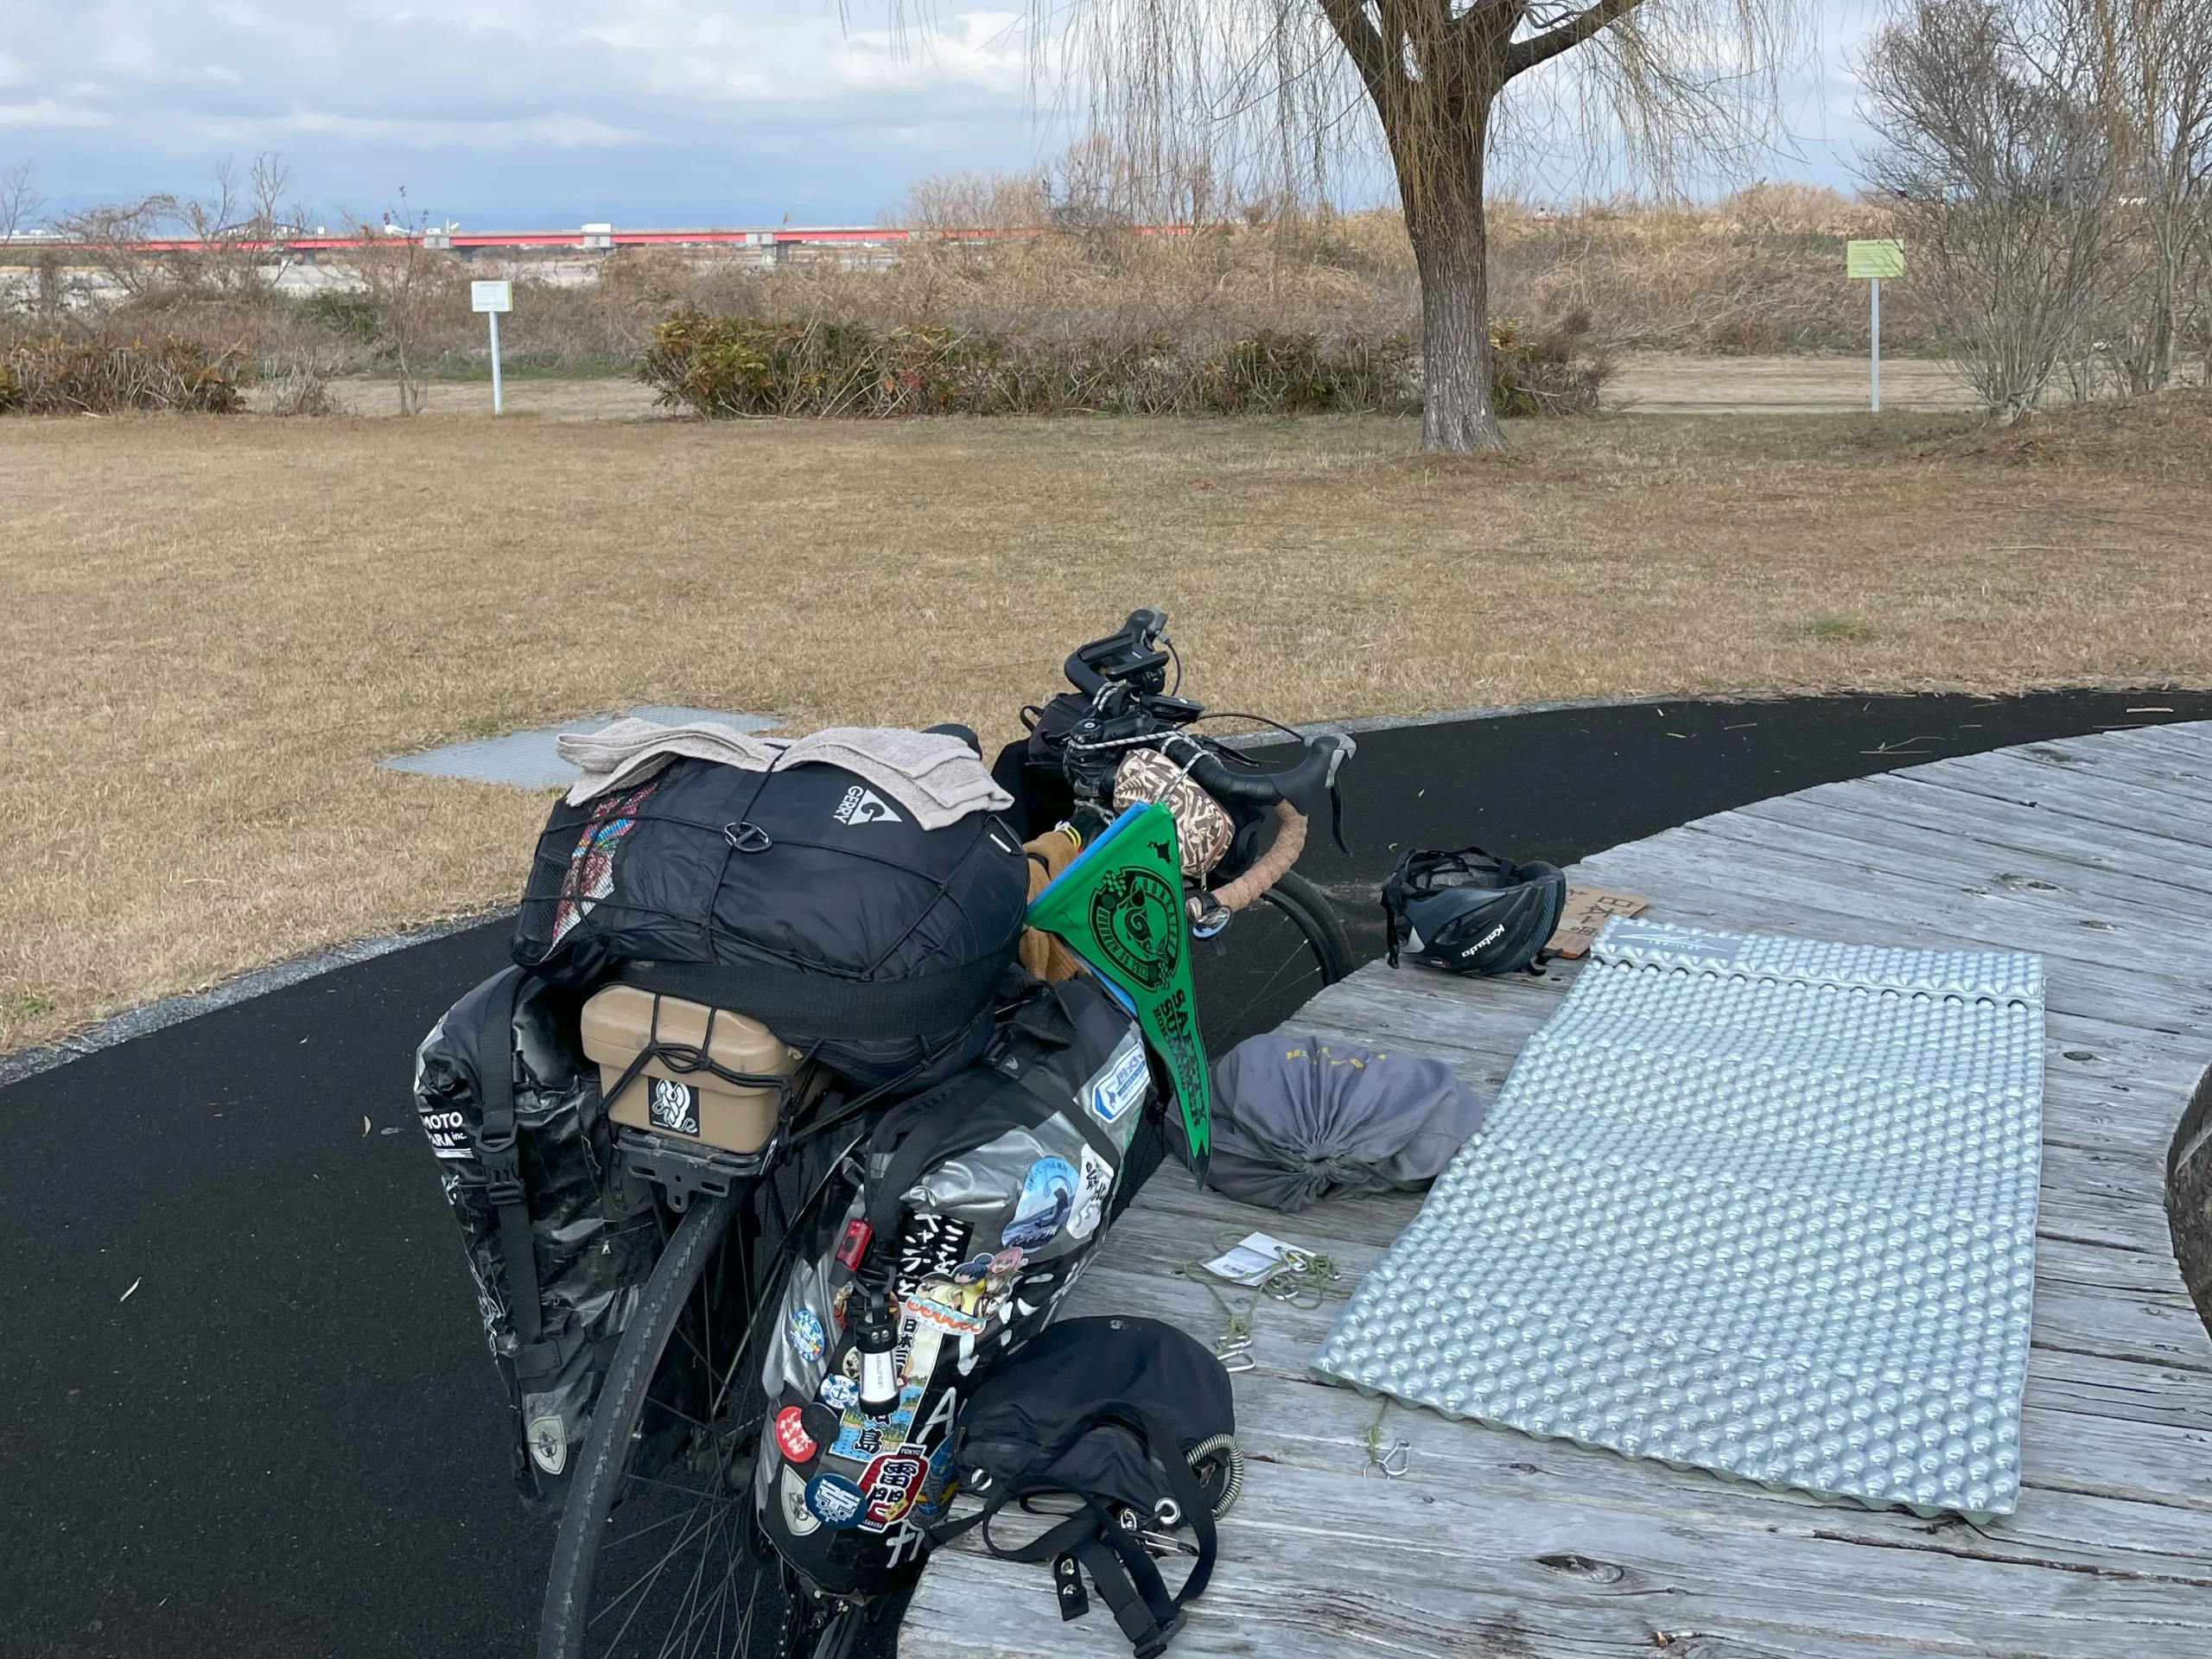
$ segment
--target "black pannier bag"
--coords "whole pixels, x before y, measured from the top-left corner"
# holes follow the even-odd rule
[[[557,1504],[563,1496],[603,1377],[664,1243],[650,1185],[625,1178],[613,1153],[597,1068],[584,1059],[577,1042],[578,995],[509,968],[474,988],[442,1018],[418,1048],[414,1092],[418,1116],[438,1162],[441,1183],[461,1230],[486,1337],[507,1394],[514,1436],[514,1478],[525,1498]]]
[[[994,813],[976,812],[931,831],[849,771],[817,763],[766,773],[682,758],[647,781],[574,805],[557,802],[541,836],[512,944],[516,963],[563,984],[594,985],[614,973],[645,988],[749,1015],[861,1086],[925,1086],[972,1060],[990,1035],[990,998],[1019,942],[1027,899],[1027,864],[1016,834]]]
[[[1048,985],[1033,981],[1001,1020],[988,1055],[950,1080],[888,1110],[855,1151],[862,1175],[844,1204],[830,1205],[790,1275],[760,1374],[768,1408],[754,1486],[761,1524],[785,1560],[831,1594],[880,1593],[912,1580],[927,1549],[926,1522],[942,1508],[950,1427],[964,1397],[994,1367],[1044,1329],[1096,1251],[1117,1207],[1132,1140],[1160,1108],[1147,1054],[1135,1020],[1095,981],[1081,976]]]
[[[1105,1600],[1138,1659],[1154,1659],[1183,1623],[1182,1608],[1205,1589],[1217,1556],[1216,1520],[1232,1507],[1242,1489],[1243,1459],[1236,1446],[1233,1384],[1221,1361],[1186,1333],[1158,1321],[1120,1316],[1065,1320],[1039,1338],[976,1388],[953,1427],[948,1477],[982,1508],[932,1529],[938,1541],[978,1528],[987,1548],[1003,1560],[1051,1565],[1063,1620],[1084,1617],[1090,1606],[1085,1576]],[[1024,1516],[1027,1535],[1017,1540],[994,1535],[993,1524],[1007,1507],[1032,1507],[1066,1517],[1041,1525]],[[1171,1594],[1154,1559],[1154,1550],[1192,1556],[1185,1581]]]

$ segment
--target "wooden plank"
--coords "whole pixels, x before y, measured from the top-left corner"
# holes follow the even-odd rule
[[[2135,1656],[2162,1642],[2177,1653],[2212,1641],[2212,1580],[1958,1552],[1935,1533],[1920,1547],[1864,1541],[1855,1528],[1777,1504],[1764,1526],[1721,1524],[1707,1515],[1644,1515],[1552,1494],[1469,1493],[1448,1479],[1376,1480],[1287,1464],[1253,1464],[1239,1507],[1222,1526],[1224,1560],[1184,1638],[1192,1652],[1219,1651],[1201,1631],[1249,1637],[1255,1616],[1272,1631],[1281,1609],[1269,1605],[1302,1586],[1329,1587],[1309,1612],[1340,1653],[1374,1636],[1370,1602],[1391,1608],[1392,1624],[1423,1644],[1412,1651],[1451,1651],[1453,1633],[1480,1641],[1486,1632],[1466,1625],[1471,1595],[1484,1608],[1497,1592],[1561,1618],[1598,1652],[1624,1640],[1650,1649],[1662,1633],[1677,1630],[1747,1632],[1787,1653],[1801,1634],[1882,1646],[1970,1641],[2012,1653]],[[1042,1611],[1043,1570],[1029,1568],[1030,1610]],[[1621,1613],[1643,1623],[1622,1631]]]
[[[1919,768],[1902,775],[1925,785],[1990,801],[2004,808],[2044,814],[2088,830],[2108,822],[2198,848],[2212,847],[2212,828],[2202,811],[2169,797],[2139,791],[2132,798],[2104,788],[2076,788],[2049,773],[2026,774],[2013,771]]]
[[[1834,785],[1740,808],[1745,819],[1794,827],[1809,824],[1843,828],[1871,845],[1927,849],[1930,855],[1948,859],[1948,846],[1964,841],[2011,872],[2032,865],[2034,877],[2067,882],[2088,873],[2155,893],[2171,887],[2178,901],[2193,902],[2212,893],[2212,850],[2121,826],[2076,829],[2050,813],[2001,806],[1993,810],[1986,798],[1967,796],[1904,773],[1861,781],[1868,786],[1853,793]]]

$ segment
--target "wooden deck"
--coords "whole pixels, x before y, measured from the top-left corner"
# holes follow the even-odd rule
[[[1852,942],[2039,952],[2048,976],[2045,1129],[2032,1352],[2023,1408],[2024,1491],[2015,1516],[1987,1527],[1832,1504],[1457,1421],[1314,1382],[1304,1369],[1341,1304],[1306,1313],[1268,1301],[1257,1315],[1257,1370],[1237,1378],[1239,1437],[1253,1459],[1244,1499],[1224,1525],[1222,1565],[1171,1651],[1180,1656],[1692,1654],[1704,1659],[1906,1652],[2153,1657],[2212,1655],[2212,1344],[2181,1285],[2164,1207],[2166,1159],[2176,1124],[2212,1052],[2212,722],[2029,746],[1788,795],[1607,851],[1576,868],[1578,880],[1651,895],[1653,919]],[[1414,1198],[1332,1201],[1290,1217],[1197,1193],[1170,1168],[1153,1182],[1111,1236],[1070,1310],[1157,1315],[1215,1342],[1223,1316],[1206,1290],[1175,1274],[1229,1234],[1259,1230],[1333,1254],[1353,1284],[1418,1208]],[[1293,1027],[1443,1057],[1482,1092],[1495,1093],[1524,1039],[1554,1008],[1567,976],[1471,983],[1375,965],[1319,997]],[[1058,1620],[1046,1574],[958,1548],[928,1569],[899,1640],[904,1656],[1127,1655],[1103,1605],[1075,1624]],[[1411,1442],[1403,1478],[1384,1478],[1368,1451],[1379,1414],[1381,1443]]]

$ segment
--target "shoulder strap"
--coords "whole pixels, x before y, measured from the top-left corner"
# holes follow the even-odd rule
[[[1217,1535],[1211,1504],[1185,1459],[1172,1427],[1155,1413],[1132,1402],[1118,1400],[1091,1411],[1040,1452],[1027,1474],[1010,1481],[976,1514],[929,1529],[935,1542],[944,1542],[977,1527],[990,1554],[1021,1563],[1052,1562],[1065,1618],[1077,1617],[1086,1605],[1077,1580],[1075,1595],[1067,1594],[1062,1557],[1072,1556],[1091,1575],[1138,1659],[1156,1659],[1183,1622],[1182,1609],[1205,1590],[1217,1555]],[[1164,1471],[1172,1494],[1198,1540],[1198,1554],[1182,1586],[1170,1597],[1158,1567],[1139,1538],[1122,1529],[1094,1495],[1062,1487],[1043,1474],[1082,1436],[1108,1423],[1135,1433]],[[1079,1512],[1025,1544],[1005,1548],[991,1536],[989,1522],[1007,1504],[1043,1493],[1072,1494],[1084,1505]]]

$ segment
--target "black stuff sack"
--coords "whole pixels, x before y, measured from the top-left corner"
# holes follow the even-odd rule
[[[601,1101],[599,1070],[582,1057],[577,1042],[578,996],[511,968],[473,988],[439,1020],[417,1050],[414,1102],[462,1238],[485,1335],[506,1393],[513,1427],[513,1477],[524,1498],[556,1506],[563,1497],[606,1370],[662,1248],[663,1234],[651,1187],[621,1174]]]
[[[1243,1460],[1236,1447],[1232,1381],[1220,1360],[1185,1333],[1158,1321],[1119,1316],[1068,1319],[1043,1334],[976,1388],[955,1424],[949,1461],[950,1481],[982,1507],[933,1529],[940,1541],[976,1528],[992,1554],[1020,1562],[1050,1563],[1064,1620],[1088,1611],[1086,1580],[1106,1601],[1138,1659],[1154,1659],[1182,1624],[1184,1607],[1206,1588],[1217,1558],[1216,1520],[1233,1505],[1242,1488]],[[1073,1513],[1017,1542],[994,1535],[994,1523],[1008,1507],[1065,1514],[1072,1501]],[[1169,1593],[1154,1556],[1172,1553],[1193,1557],[1185,1583]]]
[[[681,758],[648,780],[575,804],[557,802],[541,836],[512,943],[516,963],[560,984],[595,985],[615,975],[642,988],[748,1015],[861,1086],[925,1087],[972,1060],[989,1035],[991,998],[1019,941],[1027,900],[1027,864],[1015,832],[995,814],[977,811],[941,829],[924,830],[851,772],[815,762],[768,773]]]
[[[926,1522],[940,1508],[951,1423],[967,1394],[1046,1326],[1095,1253],[1135,1178],[1128,1156],[1142,1124],[1160,1116],[1147,1052],[1133,1020],[1104,989],[1084,976],[1047,985],[1035,981],[1002,1013],[992,1047],[977,1065],[884,1114],[856,1150],[858,1178],[830,1207],[788,1279],[760,1378],[769,1408],[755,1484],[760,1523],[784,1558],[824,1592],[880,1594],[912,1580],[927,1548]]]

